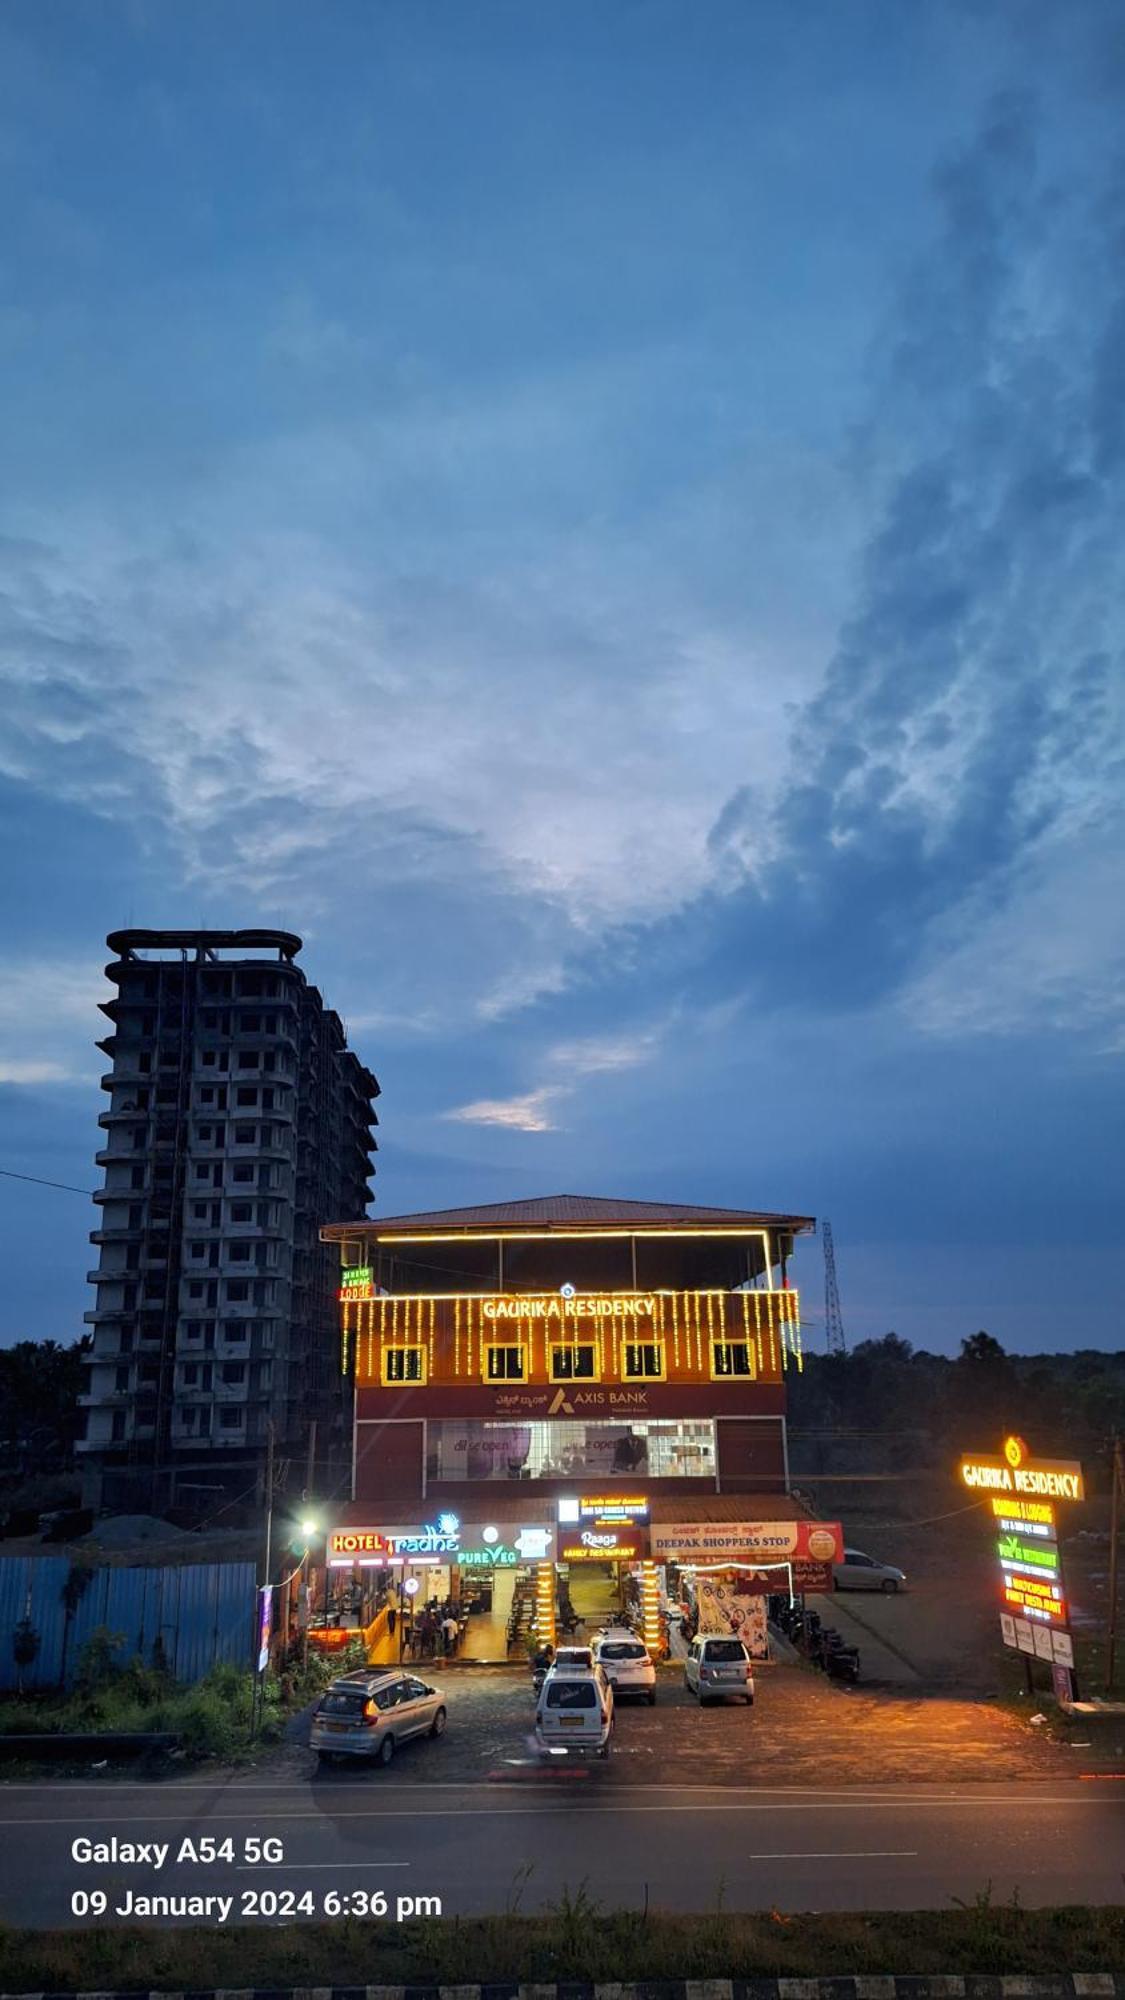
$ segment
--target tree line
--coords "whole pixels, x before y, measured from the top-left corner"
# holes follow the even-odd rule
[[[955,1359],[918,1350],[894,1332],[840,1354],[806,1354],[803,1370],[787,1377],[789,1420],[796,1473],[895,1469],[908,1453],[917,1467],[944,1468],[961,1450],[996,1451],[1001,1437],[1015,1431],[1039,1457],[1081,1458],[1097,1483],[1098,1467],[1109,1462],[1115,1435],[1125,1435],[1125,1354],[1088,1350],[1067,1354],[1011,1355],[983,1329],[962,1340]]]

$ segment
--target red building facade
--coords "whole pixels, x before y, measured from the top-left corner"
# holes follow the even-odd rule
[[[809,1217],[566,1196],[328,1226],[322,1233],[340,1254],[341,1365],[356,1386],[352,1500],[334,1510],[326,1538],[323,1601],[362,1628],[388,1602],[469,1602],[463,1648],[470,1657],[506,1657],[530,1630],[553,1631],[556,1614],[600,1617],[630,1605],[654,1645],[670,1592],[714,1589],[727,1569],[754,1590],[747,1566],[767,1564],[777,1586],[824,1588],[826,1537],[813,1550],[789,1493],[784,1401],[787,1372],[801,1365],[799,1300],[787,1277],[794,1241],[815,1226]]]

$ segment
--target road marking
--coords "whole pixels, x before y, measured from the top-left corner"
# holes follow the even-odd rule
[[[872,1811],[871,1801],[841,1801],[831,1805],[722,1803],[711,1805],[645,1805],[605,1800],[596,1804],[574,1804],[555,1795],[541,1805],[413,1808],[382,1811],[376,1806],[332,1813],[290,1809],[276,1812],[257,1809],[211,1812],[210,1820],[311,1820],[330,1825],[337,1820],[356,1818],[391,1822],[403,1819],[497,1816],[558,1816],[561,1812],[595,1814],[731,1813]],[[109,1824],[108,1815],[93,1819],[89,1813],[78,1816],[51,1816],[35,1818],[0,1819],[0,1827],[16,1827]],[[938,1805],[944,1808],[1011,1809],[1011,1799],[969,1799],[884,1801],[892,1811],[900,1805]],[[1073,1799],[1047,1798],[1024,1801],[1036,1805],[1065,1807],[1106,1806],[1086,1793]],[[137,1824],[182,1823],[184,1814],[131,1813],[130,1821]]]
[[[210,1780],[86,1781],[79,1779],[28,1784],[0,1780],[0,1799],[24,1792],[36,1797],[47,1791],[96,1791],[102,1796],[111,1797],[123,1793],[159,1791],[174,1798],[185,1792],[285,1795],[299,1791],[303,1797],[314,1782],[319,1796],[335,1790],[344,1795],[355,1789],[353,1783],[310,1778],[303,1780],[248,1781],[218,1778]],[[746,1787],[717,1784],[694,1786],[666,1785],[658,1782],[644,1784],[646,1794],[684,1796],[806,1797],[820,1799],[833,1797],[892,1799],[900,1795],[892,1783],[864,1788],[847,1785],[810,1787],[790,1785]],[[424,1786],[425,1792],[456,1792],[493,1791],[494,1784],[485,1780],[435,1781],[426,1778],[413,1785],[408,1781],[380,1780],[395,1797]],[[1012,1779],[1003,1800],[1024,1796],[1023,1785],[1033,1786],[1041,1780]],[[919,1786],[908,1796],[929,1799],[961,1796],[936,1788],[925,1791]],[[965,1779],[961,1782],[965,1789],[992,1781]],[[1066,1783],[1080,1783],[1087,1774],[1077,1773]]]
[[[860,1851],[844,1850],[840,1851],[811,1852],[807,1851],[763,1853],[751,1853],[748,1858],[753,1861],[782,1859],[789,1860],[843,1860],[877,1858],[918,1858],[918,1850]]]

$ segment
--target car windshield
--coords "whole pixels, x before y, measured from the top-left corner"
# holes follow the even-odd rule
[[[719,1639],[706,1642],[705,1655],[708,1661],[729,1662],[742,1662],[745,1657],[744,1647],[740,1641],[732,1639]]]
[[[546,1704],[553,1709],[588,1709],[596,1706],[596,1692],[593,1682],[588,1680],[564,1681],[550,1683],[546,1690]]]
[[[615,1642],[602,1645],[598,1656],[605,1661],[642,1660],[647,1657],[645,1648],[637,1642]]]
[[[592,1665],[592,1655],[589,1648],[560,1648],[556,1654],[555,1665],[565,1667],[582,1667],[588,1670]]]

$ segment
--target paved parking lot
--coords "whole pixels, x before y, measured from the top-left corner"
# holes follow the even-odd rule
[[[619,1700],[613,1754],[598,1778],[614,1785],[681,1782],[686,1786],[763,1784],[794,1785],[972,1782],[1078,1773],[1081,1761],[990,1705],[943,1696],[921,1697],[904,1691],[845,1689],[802,1667],[774,1665],[759,1671],[755,1706],[732,1702],[700,1709],[675,1670],[662,1671],[655,1707]],[[388,1771],[373,1775],[365,1765],[350,1771],[356,1782],[411,1785],[437,1779],[452,1783],[510,1779],[541,1769],[532,1736],[534,1701],[529,1676],[508,1671],[448,1668],[428,1676],[448,1697],[449,1726],[443,1741],[406,1744]],[[293,1742],[285,1751],[285,1767],[316,1773],[312,1753]],[[334,1783],[350,1773],[343,1764],[330,1767]]]

